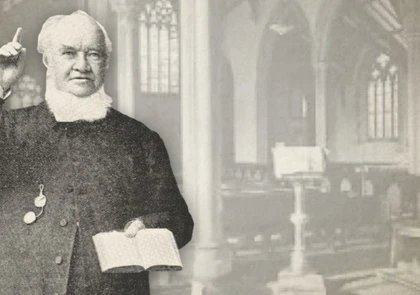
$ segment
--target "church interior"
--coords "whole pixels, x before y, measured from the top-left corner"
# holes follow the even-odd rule
[[[104,89],[113,99],[114,108],[144,123],[161,135],[168,150],[175,175],[195,221],[193,241],[181,251],[184,263],[183,272],[152,274],[152,294],[230,295],[323,294],[352,295],[399,294],[403,295],[420,294],[420,187],[420,82],[420,0],[179,0],[1,0],[0,5],[0,44],[8,43],[18,26],[23,28],[23,44],[28,50],[24,74],[14,88],[4,108],[13,109],[36,105],[44,99],[46,70],[36,49],[38,34],[44,21],[51,15],[67,14],[80,9],[89,13],[104,26],[113,42],[113,50]]]

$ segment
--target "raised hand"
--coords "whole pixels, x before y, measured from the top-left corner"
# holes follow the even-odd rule
[[[22,73],[26,56],[26,49],[22,47],[21,43],[22,33],[22,28],[18,28],[12,41],[8,43],[0,48],[0,86],[2,86],[3,90],[9,89],[13,83],[17,80]]]

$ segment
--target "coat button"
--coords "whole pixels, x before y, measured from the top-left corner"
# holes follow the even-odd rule
[[[67,192],[70,193],[72,193],[74,190],[73,186],[69,185],[67,188]]]
[[[58,265],[62,264],[63,260],[61,256],[56,256],[55,261],[56,264]]]
[[[68,221],[64,218],[60,220],[60,225],[61,227],[65,227],[68,223]]]

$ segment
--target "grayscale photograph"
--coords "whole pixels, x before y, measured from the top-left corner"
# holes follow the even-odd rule
[[[0,0],[0,295],[376,295],[419,295],[420,287],[420,0]]]

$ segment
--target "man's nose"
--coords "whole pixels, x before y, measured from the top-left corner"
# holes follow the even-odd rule
[[[91,67],[88,60],[86,55],[83,53],[78,53],[73,69],[76,70],[80,72],[87,72],[91,71]]]

